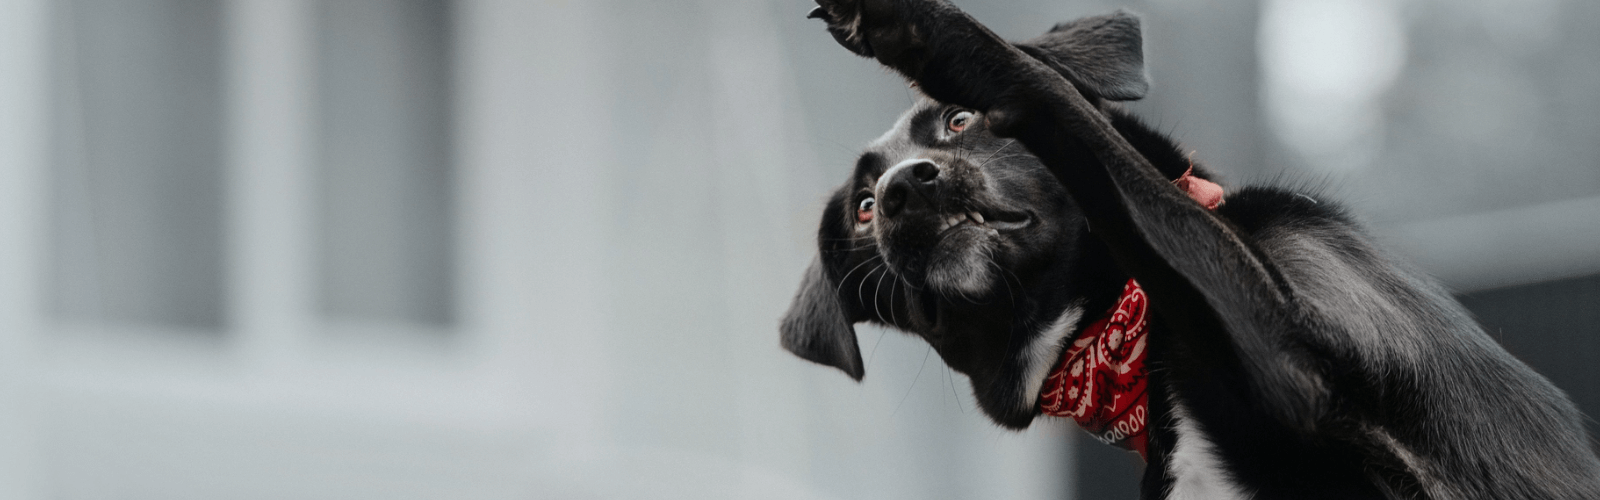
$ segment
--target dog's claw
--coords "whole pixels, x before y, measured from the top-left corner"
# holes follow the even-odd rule
[[[819,5],[813,9],[807,14],[806,18],[811,19],[821,19],[827,22],[831,22],[831,17],[824,7]]]

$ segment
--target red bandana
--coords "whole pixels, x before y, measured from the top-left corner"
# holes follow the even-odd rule
[[[1147,416],[1148,408],[1147,371],[1144,363],[1147,345],[1147,296],[1135,280],[1129,279],[1115,306],[1083,332],[1065,352],[1061,361],[1047,377],[1039,399],[1040,411],[1047,415],[1073,418],[1079,425],[1102,441],[1138,452],[1142,458],[1147,458]],[[1191,175],[1192,169],[1173,182],[1206,208],[1213,209],[1221,203],[1223,191],[1217,184]]]
[[[1146,351],[1147,297],[1136,281],[1129,279],[1117,304],[1104,316],[1086,329],[1067,350],[1060,363],[1048,376],[1039,399],[1041,412],[1047,415],[1072,418],[1086,430],[1104,442],[1136,451],[1144,458],[1147,441],[1147,373],[1144,363]]]

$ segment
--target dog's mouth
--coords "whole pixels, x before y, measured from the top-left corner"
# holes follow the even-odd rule
[[[1032,212],[987,204],[979,208],[960,208],[922,216],[896,224],[884,240],[882,255],[891,268],[917,285],[941,297],[955,297],[966,302],[984,302],[990,293],[1002,289],[1000,283],[1016,247],[1007,233],[1027,229],[1039,220]],[[979,204],[955,204],[946,205],[973,207]],[[923,307],[923,311],[932,313],[936,307]]]
[[[1008,231],[1025,228],[1030,225],[1034,218],[1030,212],[990,208],[983,208],[945,215],[939,222],[939,226],[936,232],[941,238],[951,231],[965,227],[971,227],[992,229],[998,231]]]

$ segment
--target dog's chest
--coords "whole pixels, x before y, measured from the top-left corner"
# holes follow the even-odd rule
[[[1171,500],[1229,500],[1250,498],[1249,494],[1233,482],[1217,455],[1215,447],[1181,405],[1175,401],[1170,410],[1175,425],[1176,443],[1168,457],[1168,473],[1172,480],[1172,489],[1167,498]]]

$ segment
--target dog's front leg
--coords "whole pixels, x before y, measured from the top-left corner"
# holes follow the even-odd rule
[[[1256,409],[1302,435],[1311,435],[1326,404],[1325,382],[1305,351],[1284,333],[1311,330],[1272,268],[1227,224],[1171,184],[1112,127],[1109,121],[1061,72],[1009,44],[948,3],[937,0],[822,0],[818,16],[828,21],[830,32],[852,51],[874,58],[905,75],[936,100],[981,110],[995,133],[1013,136],[1030,149],[1059,178],[1090,221],[1094,232],[1111,248],[1120,266],[1148,289],[1153,308],[1176,334],[1167,348],[1181,348],[1192,370],[1206,370],[1205,377],[1181,377],[1207,386],[1214,400],[1189,402],[1192,412],[1204,413],[1230,405]]]

